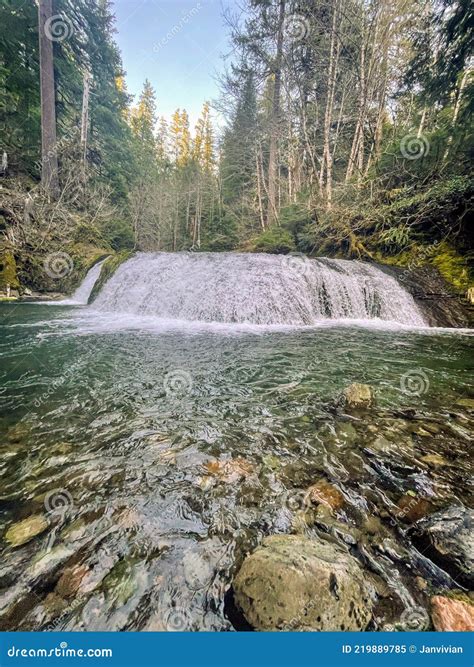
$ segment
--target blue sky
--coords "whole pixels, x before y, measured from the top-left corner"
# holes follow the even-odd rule
[[[114,0],[113,5],[116,18],[116,39],[121,51],[129,94],[139,95],[144,79],[148,78],[155,89],[157,100],[157,113],[169,119],[176,108],[187,108],[193,129],[204,101],[218,97],[217,72],[223,69],[222,55],[231,51],[222,13],[223,7],[235,6],[233,0]]]

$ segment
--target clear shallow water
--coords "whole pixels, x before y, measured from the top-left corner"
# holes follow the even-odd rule
[[[456,402],[470,393],[472,337],[466,333],[426,330],[379,330],[348,325],[276,331],[166,326],[155,321],[128,330],[91,311],[64,307],[53,314],[49,306],[25,305],[1,307],[2,402],[3,406],[0,481],[0,532],[29,515],[46,515],[50,527],[34,540],[14,550],[3,541],[0,559],[0,624],[25,629],[232,629],[227,592],[242,558],[265,535],[277,532],[327,533],[346,543],[384,590],[373,622],[376,629],[396,620],[407,606],[427,606],[427,598],[415,587],[415,576],[422,576],[433,586],[447,585],[444,576],[418,555],[406,536],[406,525],[397,518],[396,502],[409,489],[428,500],[434,509],[455,502],[468,503],[469,443],[472,419]],[[345,506],[333,516],[308,517],[299,502],[302,492],[323,477],[343,493]],[[355,422],[336,409],[335,399],[344,387],[355,381],[371,383],[378,395],[378,408]],[[72,594],[59,583],[62,572],[76,566],[82,568],[78,590]],[[442,467],[429,466],[422,457],[436,452],[446,460]],[[416,408],[419,419],[409,418],[406,408]]]

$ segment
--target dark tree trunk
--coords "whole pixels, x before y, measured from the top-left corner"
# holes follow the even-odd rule
[[[52,0],[39,0],[39,46],[40,68],[41,114],[41,126],[42,146],[41,179],[43,188],[55,199],[59,194],[58,165],[56,139],[55,87],[54,83],[53,46],[48,21],[52,16]]]

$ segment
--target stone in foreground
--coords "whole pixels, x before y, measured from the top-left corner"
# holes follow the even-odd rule
[[[433,625],[437,631],[449,631],[453,632],[466,631],[474,631],[474,607],[471,605],[459,600],[455,600],[441,596],[434,596],[431,600]]]
[[[346,551],[327,542],[312,540],[302,536],[276,535],[264,539],[256,551],[246,558],[234,582],[235,600],[249,624],[259,631],[283,630],[312,631],[364,630],[370,621],[372,613],[372,590],[367,587],[362,569],[354,558]]]
[[[353,383],[343,390],[343,395],[347,407],[357,409],[366,409],[372,407],[375,403],[375,398],[373,389],[369,385],[357,383]]]

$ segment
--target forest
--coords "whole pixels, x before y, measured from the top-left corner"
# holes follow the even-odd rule
[[[472,284],[472,246],[467,223],[472,204],[472,8],[467,0],[321,0],[248,0],[242,8],[227,8],[224,19],[232,41],[218,100],[203,100],[202,115],[192,129],[185,109],[177,109],[170,119],[160,115],[160,95],[146,80],[138,100],[128,94],[120,53],[114,39],[114,16],[111,2],[55,0],[46,17],[52,76],[44,75],[54,101],[42,123],[49,123],[46,145],[41,146],[40,42],[38,38],[38,11],[34,3],[6,0],[0,6],[0,62],[2,178],[0,196],[3,268],[1,275],[2,290],[68,291],[98,254],[113,251],[214,251],[237,250],[382,260],[396,265],[434,264],[457,292],[465,295]],[[70,259],[60,257],[52,280],[42,269],[46,255],[63,251]],[[222,119],[218,132],[213,117]]]

